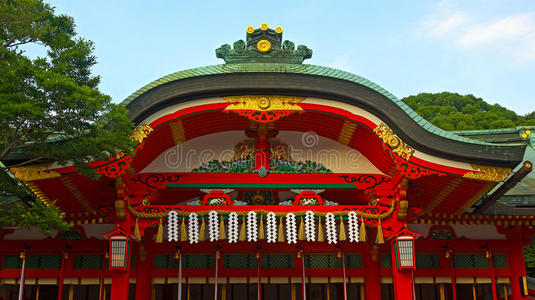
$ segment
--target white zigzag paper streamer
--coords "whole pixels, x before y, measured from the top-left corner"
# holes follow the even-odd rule
[[[168,217],[168,241],[170,242],[174,241],[178,241],[178,215],[176,211],[173,210],[169,212]]]
[[[348,223],[349,241],[352,242],[359,242],[359,226],[357,213],[354,211],[350,211],[348,214]]]
[[[316,239],[315,234],[315,230],[314,213],[310,210],[305,213],[305,232],[306,240],[309,241],[315,241]]]
[[[246,229],[247,235],[247,239],[249,242],[254,241],[256,242],[258,239],[257,215],[255,211],[250,211],[247,215],[247,225]]]
[[[213,210],[208,213],[208,221],[209,221],[208,225],[209,233],[209,237],[211,242],[216,241],[219,239],[219,230],[218,217],[218,213]]]
[[[268,243],[275,243],[277,239],[277,229],[276,218],[275,213],[271,212],[270,211],[267,215],[266,228],[266,238]]]
[[[296,218],[295,214],[289,212],[286,216],[286,226],[287,240],[288,244],[297,243],[297,233],[296,222]]]
[[[199,226],[198,221],[199,216],[194,212],[193,212],[189,214],[188,231],[189,240],[190,244],[197,243],[198,243],[199,239]]]
[[[232,212],[229,214],[228,225],[228,242],[231,243],[236,243],[238,240],[238,216],[236,212]]]
[[[337,237],[335,219],[335,218],[334,214],[330,213],[330,212],[326,214],[326,219],[325,223],[326,233],[327,239],[329,244],[333,243],[336,244],[337,242]]]

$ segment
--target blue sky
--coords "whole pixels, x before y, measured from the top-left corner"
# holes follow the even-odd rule
[[[183,69],[222,63],[215,55],[215,49],[221,45],[245,38],[245,28],[250,25],[256,28],[265,21],[272,28],[278,25],[284,27],[283,39],[306,45],[315,52],[306,63],[333,67],[349,71],[372,80],[400,98],[417,93],[447,91],[476,95],[491,103],[498,103],[523,115],[535,110],[535,1],[495,1],[491,0],[453,1],[308,1],[149,1],[133,0],[127,1],[97,0],[89,1],[55,0],[49,2],[58,12],[74,17],[79,35],[95,42],[95,52],[99,63],[93,70],[102,77],[101,90],[112,96],[114,102],[119,102],[144,85],[158,78]]]

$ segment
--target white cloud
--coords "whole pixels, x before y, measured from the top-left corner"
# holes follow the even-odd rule
[[[425,19],[419,26],[418,31],[423,32],[429,37],[434,38],[443,36],[453,31],[461,26],[466,23],[468,19],[468,15],[463,12],[455,12],[445,15],[433,15]]]
[[[461,50],[473,53],[481,50],[492,49],[497,54],[505,55],[510,62],[517,63],[521,63],[525,61],[535,61],[535,13],[524,13],[505,16],[496,20],[477,21],[473,14],[468,12],[448,9],[439,6],[437,10],[424,18],[417,26],[415,31],[420,38],[435,40],[443,42],[449,45],[453,45]]]
[[[457,40],[458,45],[465,48],[471,48],[509,40],[513,40],[513,42],[520,42],[529,40],[529,36],[535,34],[535,22],[532,15],[528,14],[521,14],[503,18],[495,22],[483,25],[475,25],[466,29],[464,33]]]
[[[336,69],[343,70],[349,72],[353,72],[353,70],[351,60],[349,55],[347,54],[341,54],[336,56],[335,56],[333,61],[329,64],[326,64]]]

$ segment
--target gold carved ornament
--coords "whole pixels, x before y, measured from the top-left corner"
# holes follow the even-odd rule
[[[265,53],[271,50],[271,43],[267,40],[261,40],[257,42],[257,50],[262,53]]]
[[[240,110],[265,111],[301,111],[303,110],[298,104],[307,98],[301,97],[269,95],[248,95],[246,96],[235,96],[223,97],[224,100],[231,103],[224,109],[227,110],[233,111]]]
[[[39,180],[55,178],[62,176],[60,174],[54,171],[47,171],[53,164],[39,164],[41,165],[36,165],[17,167],[10,168],[10,170],[16,178],[24,182],[29,182]]]
[[[471,166],[476,172],[470,171],[463,175],[463,177],[473,179],[488,181],[499,182],[504,180],[508,177],[511,172],[511,168],[499,167],[488,166],[473,164]]]
[[[149,133],[153,131],[153,129],[148,125],[144,123],[143,123],[138,126],[135,129],[132,135],[130,136],[132,140],[133,140],[139,143],[142,143],[145,138],[149,135]]]
[[[377,134],[378,137],[382,139],[384,143],[390,147],[393,153],[395,153],[400,157],[408,161],[415,151],[415,149],[403,142],[386,124],[382,123],[376,127],[373,131]]]

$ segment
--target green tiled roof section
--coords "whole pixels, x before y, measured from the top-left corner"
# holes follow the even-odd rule
[[[121,104],[126,106],[139,96],[153,88],[174,81],[194,77],[210,75],[236,73],[257,72],[273,72],[303,74],[321,76],[350,81],[367,87],[383,95],[396,104],[412,118],[417,123],[431,133],[450,139],[468,143],[487,145],[492,145],[492,144],[463,137],[453,133],[445,131],[433,125],[420,116],[406,104],[395,96],[380,86],[365,78],[351,73],[327,67],[313,65],[262,63],[240,63],[238,64],[224,64],[207,66],[181,71],[165,76],[150,83],[136,91],[124,100]]]
[[[507,205],[516,206],[535,206],[535,195],[504,195],[497,201],[499,202]]]

